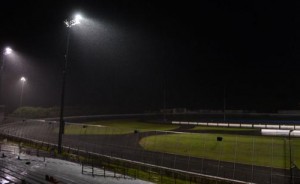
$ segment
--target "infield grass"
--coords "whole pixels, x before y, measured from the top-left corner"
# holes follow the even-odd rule
[[[267,166],[279,168],[289,168],[290,164],[289,155],[289,142],[287,138],[279,137],[251,136],[220,134],[183,133],[181,134],[173,134],[159,135],[146,137],[140,140],[140,145],[147,150],[168,153],[209,159],[248,164],[252,165]],[[295,138],[291,140],[292,160],[296,165],[300,165],[300,139]],[[224,139],[221,141],[217,141],[218,136]]]
[[[113,121],[103,121],[89,122],[84,125],[68,124],[65,128],[65,134],[74,135],[82,135],[80,134],[87,135],[104,135],[124,134],[133,133],[135,129],[136,130],[140,132],[144,132],[156,130],[170,130],[175,129],[179,127],[178,125],[167,124],[149,123],[142,122],[138,121],[122,120],[115,120]]]

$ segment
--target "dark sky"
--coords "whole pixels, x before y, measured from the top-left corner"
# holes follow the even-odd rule
[[[64,0],[22,1],[11,0],[2,2],[0,10],[1,17],[0,44],[2,49],[8,44],[15,50],[15,54],[7,57],[3,81],[5,103],[12,109],[19,105],[21,83],[17,80],[23,75],[28,78],[24,93],[24,105],[41,106],[59,106],[62,78],[61,74],[66,46],[67,30],[63,22],[79,11],[85,18],[80,25],[71,29],[69,60],[66,91],[66,106],[98,106],[110,112],[143,112],[147,110],[156,110],[163,107],[164,89],[166,92],[166,103],[168,108],[209,109],[223,109],[224,86],[225,87],[227,108],[263,111],[267,112],[279,109],[299,109],[300,97],[300,63],[298,39],[300,35],[299,6],[296,2],[270,1],[216,1],[212,0],[192,1],[178,1],[112,0],[101,1],[97,0],[79,1]]]

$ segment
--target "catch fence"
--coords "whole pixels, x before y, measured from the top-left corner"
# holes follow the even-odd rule
[[[155,182],[160,183],[159,177],[166,175],[173,176],[174,180],[196,183],[203,181],[205,179],[216,181],[220,183],[224,182],[235,183],[263,183],[265,184],[300,183],[300,173],[298,169],[300,162],[300,139],[292,137],[264,137],[255,135],[247,134],[247,130],[240,130],[244,131],[244,135],[220,133],[202,133],[162,131],[149,131],[115,128],[92,125],[72,124],[66,124],[63,142],[64,152],[86,157],[92,155],[94,159],[85,162],[86,166],[97,165],[97,161],[102,160],[101,164],[110,162],[126,164],[121,168],[135,168],[132,172],[145,171],[150,177],[155,176]],[[1,125],[1,134],[15,138],[19,141],[22,139],[26,140],[39,141],[39,145],[48,145],[49,149],[56,146],[58,135],[58,123],[54,122],[32,121],[23,121],[21,122],[5,124]]]

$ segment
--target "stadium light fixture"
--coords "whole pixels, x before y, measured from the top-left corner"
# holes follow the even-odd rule
[[[4,55],[8,55],[12,53],[12,49],[10,47],[6,47],[4,51]]]
[[[26,78],[25,77],[21,77],[21,79],[19,79],[23,82],[26,82]]]
[[[65,20],[64,22],[67,27],[70,28],[78,24],[80,24],[81,19],[82,21],[82,16],[80,14],[76,14],[73,19],[69,20]]]

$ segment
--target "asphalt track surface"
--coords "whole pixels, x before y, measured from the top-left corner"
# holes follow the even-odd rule
[[[258,166],[235,163],[200,158],[148,151],[144,150],[139,144],[139,140],[143,137],[160,134],[160,132],[154,132],[133,133],[122,135],[63,135],[63,145],[69,147],[87,151],[130,160],[176,169],[193,172],[237,180],[254,183],[269,184],[280,184],[291,183],[290,178],[291,174],[289,170]],[[16,136],[38,140],[55,144],[57,144],[57,134],[54,130],[58,127],[57,123],[38,122],[40,121],[31,122],[25,121],[27,122],[18,122],[1,125],[1,130],[4,134],[8,134]],[[293,171],[293,177],[294,183],[300,183],[300,175],[299,171],[296,167]]]

